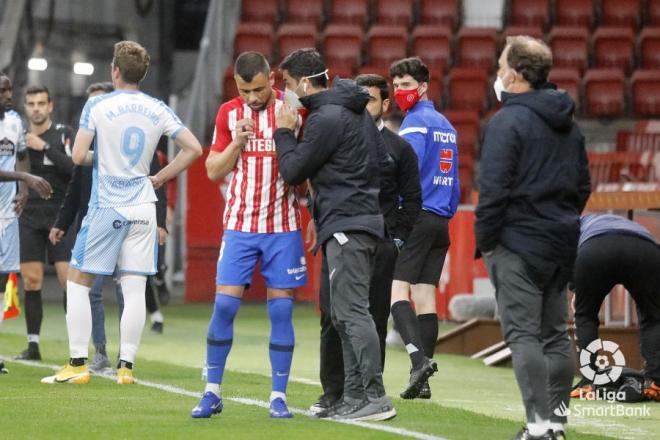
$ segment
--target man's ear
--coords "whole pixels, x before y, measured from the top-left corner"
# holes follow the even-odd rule
[[[271,88],[273,88],[275,84],[275,76],[273,71],[270,71],[269,76],[269,83]]]
[[[390,105],[391,102],[389,98],[382,100],[382,113],[384,114],[388,112]]]

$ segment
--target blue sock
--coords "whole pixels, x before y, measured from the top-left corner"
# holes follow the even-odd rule
[[[272,391],[285,394],[286,392],[292,360],[294,345],[294,332],[292,318],[292,312],[293,298],[273,298],[268,301],[268,309],[271,325],[271,334],[270,339],[269,354],[272,370]]]
[[[241,299],[221,293],[217,293],[215,299],[214,310],[209,325],[207,337],[207,365],[208,383],[221,384],[224,372],[227,357],[230,351],[233,340],[233,322],[241,303]]]

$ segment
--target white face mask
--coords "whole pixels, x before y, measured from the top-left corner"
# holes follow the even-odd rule
[[[301,78],[299,83],[295,90],[285,89],[285,99],[286,103],[296,109],[299,109],[303,107],[296,92],[302,83],[303,86],[303,92],[306,96],[307,90],[307,82],[303,83],[304,80],[307,79],[325,75],[326,79],[329,79],[328,74],[328,68],[322,72],[312,75]]]
[[[496,80],[493,86],[497,99],[497,100],[501,102],[502,98],[502,92],[506,92],[502,79],[498,75]]]
[[[297,110],[303,107],[302,103],[301,103],[299,98],[295,92],[290,89],[286,88],[288,89],[285,89],[285,102],[291,107]]]

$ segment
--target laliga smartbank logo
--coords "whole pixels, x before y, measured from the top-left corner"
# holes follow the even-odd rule
[[[602,405],[595,404],[585,405],[578,403],[569,408],[565,402],[561,402],[558,408],[553,411],[556,416],[563,417],[571,416],[582,417],[650,417],[650,409],[646,404],[640,405],[621,404],[626,398],[626,391],[609,390],[597,387],[616,382],[620,377],[625,366],[625,357],[617,344],[611,341],[596,339],[585,348],[580,351],[579,359],[580,363],[580,373],[595,385],[588,392],[580,388],[579,401],[601,401]],[[594,369],[594,363],[597,369]]]

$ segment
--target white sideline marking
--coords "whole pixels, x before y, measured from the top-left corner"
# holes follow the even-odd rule
[[[421,440],[447,440],[447,439],[423,433],[376,423],[347,420],[319,419],[319,420],[351,425],[373,430],[390,433]],[[137,384],[162,391],[194,398],[201,398],[201,393],[191,391],[175,386],[142,380],[138,379]],[[26,366],[49,369],[56,371],[63,367],[60,366],[44,364],[39,362],[19,360],[13,360],[0,354],[0,359],[4,359],[5,362],[21,364]],[[230,401],[241,404],[255,406],[268,409],[269,403],[261,400],[238,397],[223,397],[223,400]],[[310,412],[302,409],[290,407],[292,413],[308,416],[312,416]],[[105,379],[116,380],[116,374],[91,374]]]

